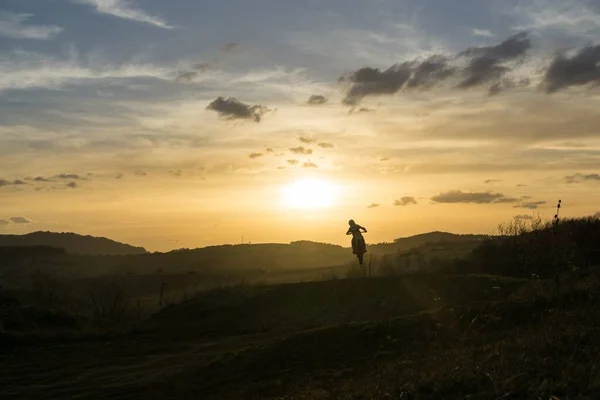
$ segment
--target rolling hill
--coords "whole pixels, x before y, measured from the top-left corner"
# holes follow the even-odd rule
[[[22,235],[0,235],[0,247],[31,246],[46,246],[63,249],[69,254],[92,255],[126,255],[143,254],[147,253],[146,249],[125,244],[103,237],[86,236],[73,233],[67,233],[45,232],[40,231]]]

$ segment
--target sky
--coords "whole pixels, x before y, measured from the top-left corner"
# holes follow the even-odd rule
[[[348,245],[347,222],[351,217],[367,228],[366,241],[373,243],[435,230],[459,233],[493,233],[498,224],[516,217],[552,219],[558,199],[562,199],[561,217],[587,216],[600,211],[600,0],[343,0],[286,2],[273,0],[3,0],[0,4],[0,232],[19,234],[41,230],[102,236],[159,251],[227,243],[309,240]]]

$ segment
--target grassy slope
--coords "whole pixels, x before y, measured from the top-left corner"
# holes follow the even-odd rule
[[[161,312],[139,331],[119,336],[102,335],[59,341],[55,338],[29,340],[5,335],[0,342],[0,386],[4,390],[3,398],[121,398],[125,399],[194,398],[232,399],[239,398],[341,399],[460,398],[472,393],[472,398],[516,398],[557,395],[561,398],[597,398],[598,378],[597,360],[600,349],[600,299],[595,289],[574,291],[560,297],[508,301],[531,285],[517,280],[476,276],[442,278],[364,279],[250,288],[211,293]],[[434,305],[441,305],[436,311],[419,312]],[[307,322],[318,328],[303,331]]]

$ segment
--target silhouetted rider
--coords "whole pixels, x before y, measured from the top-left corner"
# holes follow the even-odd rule
[[[346,235],[353,235],[352,242],[353,253],[356,254],[358,253],[359,246],[363,248],[366,253],[366,248],[364,238],[361,233],[361,230],[367,232],[366,228],[356,224],[354,220],[349,220],[349,228],[346,233]]]

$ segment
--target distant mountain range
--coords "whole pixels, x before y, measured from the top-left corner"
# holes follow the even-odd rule
[[[182,249],[156,255],[161,259],[187,264],[188,260],[224,267],[232,267],[242,265],[267,265],[271,267],[298,267],[306,265],[315,265],[319,266],[334,265],[348,259],[349,248],[330,244],[307,241],[298,241],[288,244],[268,243],[248,245],[225,245],[191,249]],[[73,233],[35,232],[24,235],[0,235],[0,247],[36,247],[43,246],[52,248],[63,249],[69,254],[90,255],[141,255],[145,254],[153,259],[157,259],[144,248],[133,246],[102,237],[85,236]],[[369,252],[376,254],[392,254],[435,244],[449,244],[472,243],[483,240],[485,235],[461,235],[445,232],[431,232],[397,239],[389,243],[369,244]]]
[[[148,252],[142,247],[137,247],[115,241],[107,238],[101,237],[86,236],[73,233],[66,233],[44,232],[40,231],[22,235],[0,235],[0,247],[45,246],[64,249],[68,254],[93,255],[128,255],[145,254]]]

